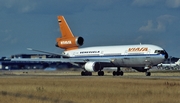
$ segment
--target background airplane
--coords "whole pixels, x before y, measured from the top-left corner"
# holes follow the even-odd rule
[[[180,68],[180,59],[178,58],[170,58],[168,59],[162,63],[158,64],[157,67],[159,69],[172,70],[179,70]]]

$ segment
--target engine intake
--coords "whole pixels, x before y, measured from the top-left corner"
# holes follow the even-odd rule
[[[76,39],[76,43],[78,46],[82,46],[84,42],[84,39],[81,37],[77,37]]]

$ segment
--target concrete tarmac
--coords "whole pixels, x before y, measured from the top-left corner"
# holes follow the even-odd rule
[[[92,76],[81,76],[81,71],[52,71],[36,70],[14,70],[10,71],[0,71],[0,78],[31,78],[35,77],[52,78],[128,78],[141,79],[139,78],[146,79],[180,79],[180,71],[156,71],[158,72],[153,71],[151,74],[151,76],[145,76],[145,73],[137,72],[124,72],[124,75],[122,76],[114,76],[112,75],[112,71],[105,71],[105,75],[103,76],[99,76],[98,77],[97,72],[93,72]]]

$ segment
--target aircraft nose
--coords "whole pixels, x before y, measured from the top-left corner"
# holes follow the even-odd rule
[[[165,59],[169,58],[168,57],[168,54],[164,49],[165,55]]]

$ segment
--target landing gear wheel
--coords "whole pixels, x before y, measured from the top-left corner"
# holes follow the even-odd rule
[[[98,74],[98,76],[104,76],[104,71],[99,71]]]
[[[122,71],[119,72],[121,77],[122,75],[123,77],[124,72]]]
[[[113,71],[112,75],[113,73],[113,76],[120,76],[118,75],[123,76],[124,72],[122,71]]]
[[[82,71],[81,74],[81,76],[92,76],[92,72]]]
[[[92,76],[92,72],[88,72],[88,76]]]
[[[113,76],[116,76],[117,74],[117,72],[115,71],[113,71]]]
[[[85,72],[83,70],[81,73],[81,76],[85,76]]]
[[[145,75],[147,76],[151,76],[151,72],[146,72]]]

